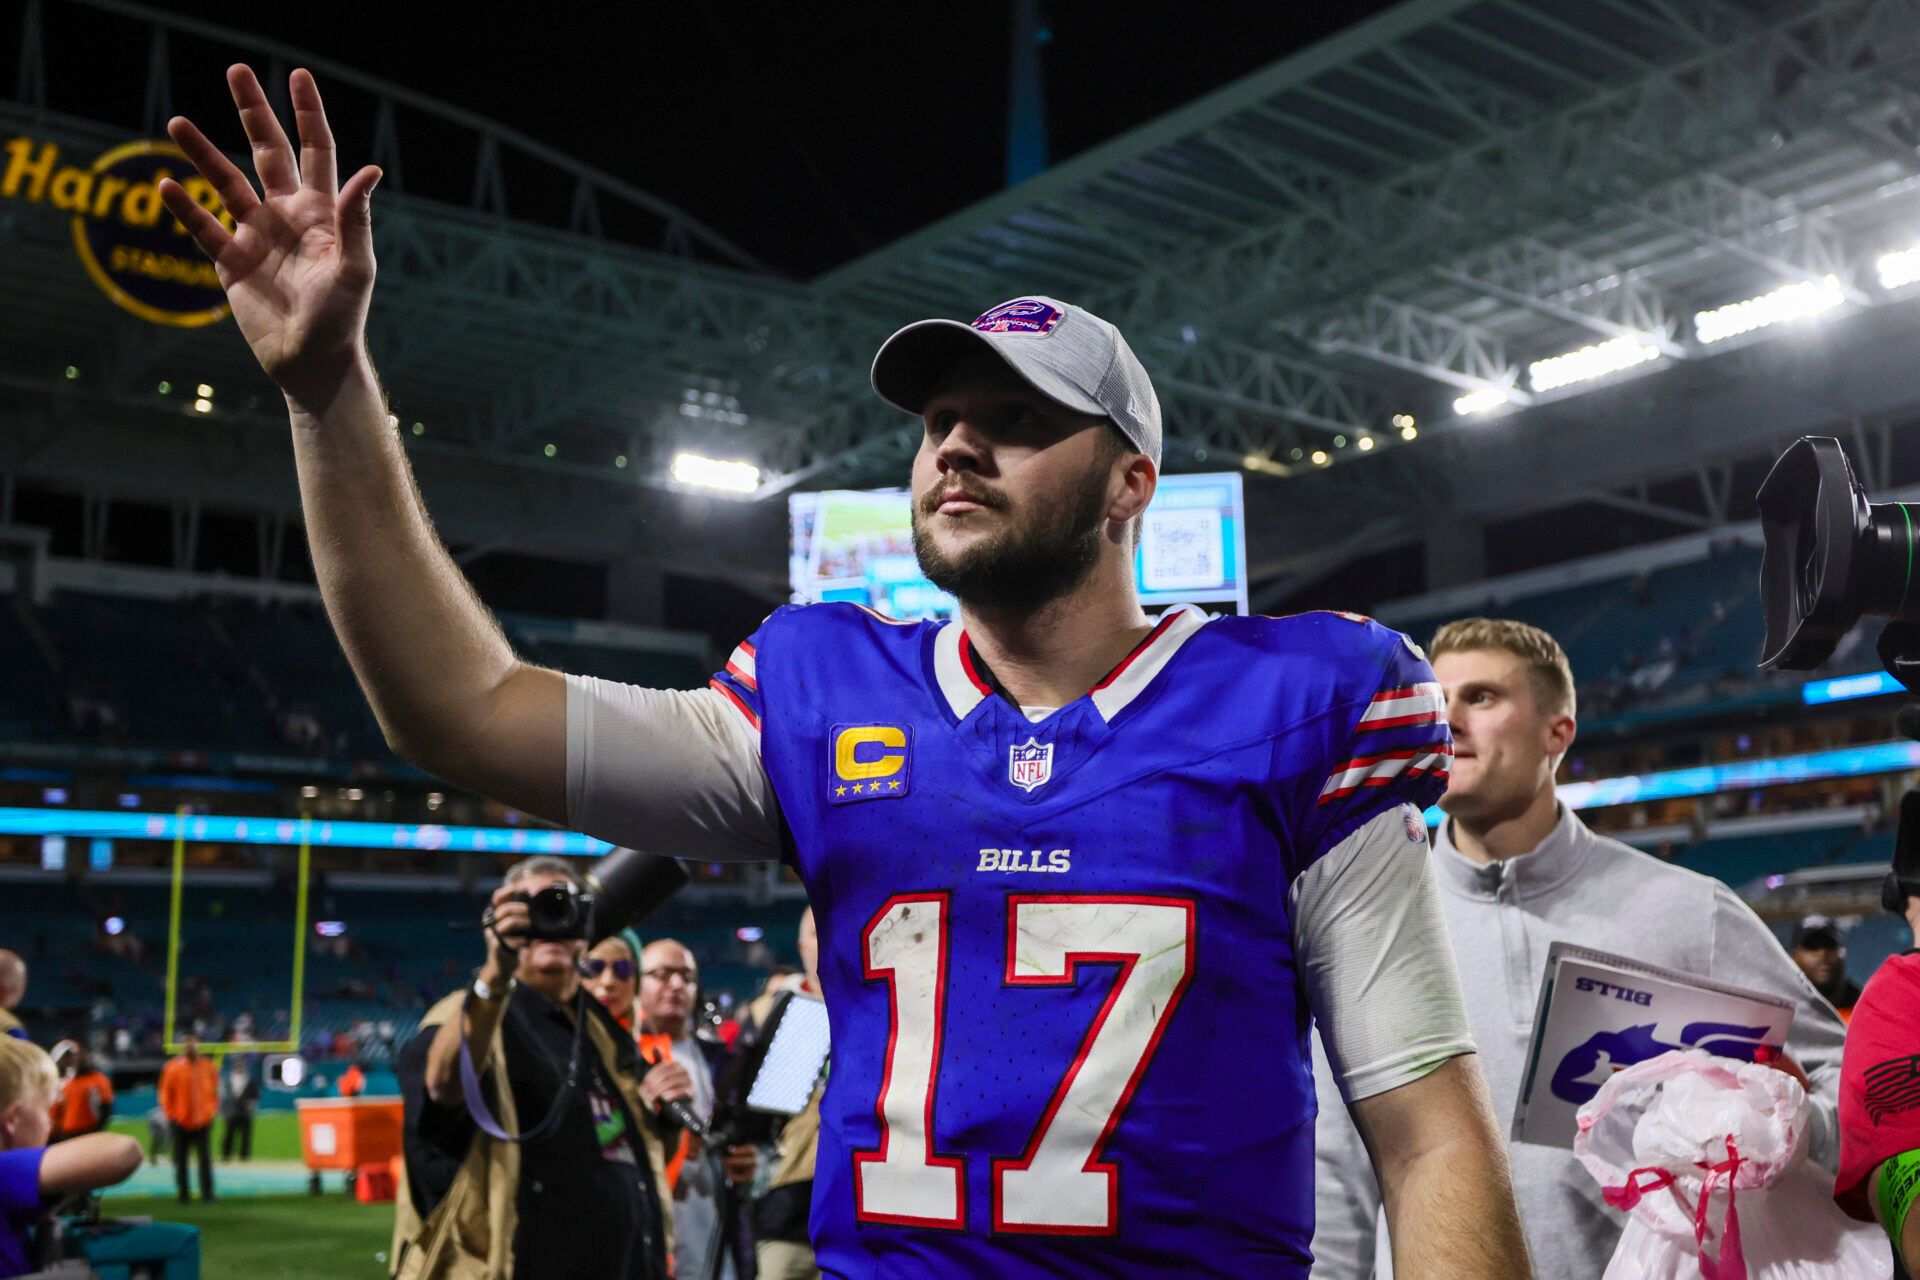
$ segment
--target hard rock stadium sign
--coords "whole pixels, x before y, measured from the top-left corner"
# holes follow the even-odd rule
[[[209,186],[171,142],[135,141],[111,149],[85,167],[63,163],[60,145],[51,141],[16,136],[0,147],[0,198],[41,205],[69,213],[76,252],[89,276],[118,306],[147,321],[177,327],[198,327],[222,321],[230,312],[213,268],[162,204],[157,183],[171,175],[199,203],[232,228],[232,221]]]

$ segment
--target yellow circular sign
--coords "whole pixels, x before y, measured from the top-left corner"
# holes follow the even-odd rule
[[[223,321],[231,311],[213,265],[160,201],[158,182],[172,176],[191,196],[231,227],[231,221],[207,182],[198,176],[184,154],[170,142],[140,141],[114,148],[97,159],[89,170],[65,169],[54,175],[53,182],[71,181],[76,190],[53,193],[55,205],[73,209],[72,231],[79,258],[93,281],[119,306],[146,321],[177,327],[200,327]]]

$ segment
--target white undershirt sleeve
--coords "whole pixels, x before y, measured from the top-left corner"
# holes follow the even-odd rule
[[[624,846],[695,861],[777,860],[782,850],[782,822],[772,785],[761,763],[756,736],[738,709],[716,690],[674,691],[649,689],[585,676],[567,675],[567,818],[573,829]]]
[[[1452,947],[1439,906],[1426,840],[1410,834],[1425,831],[1420,813],[1408,804],[1377,815],[1335,846],[1298,877],[1291,892],[1295,942],[1310,1001],[1334,1076],[1348,1104],[1421,1079],[1452,1057],[1474,1052]]]

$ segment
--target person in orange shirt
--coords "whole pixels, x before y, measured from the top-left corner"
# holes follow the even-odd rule
[[[217,1068],[212,1059],[200,1054],[198,1037],[189,1034],[183,1041],[183,1053],[168,1061],[162,1071],[159,1087],[160,1104],[170,1124],[179,1200],[184,1203],[189,1200],[187,1164],[189,1148],[197,1152],[200,1190],[203,1201],[215,1200],[212,1173],[210,1133],[218,1104]]]
[[[357,1097],[365,1091],[366,1079],[359,1063],[354,1061],[340,1077],[337,1086],[340,1095],[345,1098]]]
[[[55,1109],[54,1142],[105,1130],[113,1114],[114,1092],[109,1078],[96,1067],[85,1047],[75,1046],[68,1057],[69,1074],[62,1084]]]

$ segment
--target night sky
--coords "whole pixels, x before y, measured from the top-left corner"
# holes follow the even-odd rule
[[[497,7],[343,0],[302,10],[290,5],[237,6],[229,0],[170,0],[166,8],[279,40],[497,119],[686,209],[780,271],[804,278],[832,268],[992,193],[1004,184],[1011,7],[1007,0],[944,5],[888,3],[591,4],[518,6],[513,14],[471,16]],[[1085,0],[1055,0],[1044,9],[1051,38],[1044,51],[1050,158],[1063,159],[1224,85],[1388,5],[1345,0],[1286,6],[1262,0],[1114,5]],[[101,42],[76,38],[79,26],[104,20],[84,8],[47,4],[55,87],[83,75],[138,119],[145,49],[117,49],[126,74],[101,81]],[[218,51],[176,41],[176,110],[213,118],[215,140],[237,150],[241,137],[224,102]],[[441,168],[456,189],[470,187],[471,156],[402,132],[402,156],[410,190]],[[356,158],[350,149],[363,121],[341,120],[342,166]],[[509,172],[509,211],[544,194],[514,188]]]

